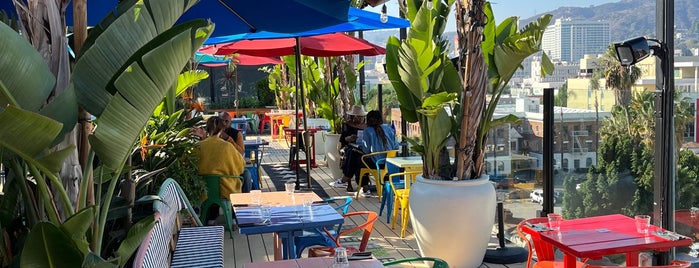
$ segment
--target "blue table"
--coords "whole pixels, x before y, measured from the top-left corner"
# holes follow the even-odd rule
[[[272,207],[272,218],[270,224],[260,224],[261,221],[258,208],[248,206],[234,206],[240,233],[248,235],[255,234],[274,233],[279,237],[285,238],[288,241],[294,241],[294,237],[302,234],[304,229],[319,228],[327,227],[344,223],[344,218],[334,208],[327,204],[313,204],[312,209],[312,213],[303,212],[303,205],[279,206]],[[295,258],[293,243],[284,243],[283,250],[289,258]]]
[[[244,158],[251,160],[251,165],[246,165],[246,169],[250,172],[253,182],[252,189],[257,190],[261,189],[260,178],[259,180],[260,168],[260,164],[262,160],[263,153],[260,149],[261,146],[269,145],[269,142],[262,140],[258,141],[254,140],[244,140],[245,151]]]

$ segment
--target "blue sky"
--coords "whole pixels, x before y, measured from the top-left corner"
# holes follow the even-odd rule
[[[521,18],[528,18],[540,13],[557,9],[559,7],[568,7],[572,6],[577,7],[586,7],[608,3],[617,2],[621,0],[577,0],[573,1],[569,0],[494,0],[490,1],[493,8],[495,17],[499,21],[503,18],[511,16],[518,16]],[[392,16],[398,16],[398,5],[397,1],[390,1],[386,4],[388,9],[388,14]],[[453,16],[450,16],[450,21],[448,24],[446,31],[455,31]],[[374,12],[380,13],[380,6],[368,9]]]

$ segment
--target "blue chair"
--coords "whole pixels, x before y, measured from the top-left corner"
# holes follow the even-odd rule
[[[335,244],[332,239],[325,234],[321,228],[310,229],[304,230],[302,235],[294,238],[294,249],[296,256],[295,258],[300,258],[305,248],[316,245],[329,246],[334,246]],[[350,196],[344,196],[342,197],[333,197],[325,199],[324,202],[329,203],[335,203],[336,205],[334,208],[343,215],[347,214],[350,205],[353,200]],[[343,225],[339,224],[335,229],[329,231],[332,235],[336,235]],[[282,237],[282,244],[286,243],[286,239]],[[288,256],[283,256],[284,259],[288,259]],[[343,203],[338,204],[338,200]],[[288,253],[284,252],[282,253],[285,255]]]

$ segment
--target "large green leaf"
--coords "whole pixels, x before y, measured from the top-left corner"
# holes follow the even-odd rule
[[[109,167],[116,168],[122,165],[130,153],[132,145],[159,103],[193,53],[205,40],[213,29],[212,25],[203,20],[196,20],[175,27],[160,35],[134,54],[130,65],[116,79],[113,86],[119,92],[109,99],[94,134],[89,137],[91,144],[100,160]]]
[[[20,35],[4,23],[0,23],[0,51],[2,51],[2,57],[0,57],[0,83],[4,86],[0,86],[0,110],[9,104],[11,104],[36,113],[44,103],[51,92],[55,83],[55,78],[43,59],[39,53]]]
[[[87,232],[91,226],[94,222],[95,218],[96,208],[95,206],[90,206],[79,211],[75,214],[70,217],[62,224],[60,228],[67,234],[69,234],[73,242],[82,253],[84,255],[88,254],[89,250],[89,244],[86,238]]]
[[[145,237],[148,234],[155,224],[155,217],[152,215],[151,215],[141,220],[129,229],[127,236],[121,243],[116,253],[116,257],[118,258],[119,262],[119,267],[124,267],[124,266],[131,256],[138,248]]]
[[[0,130],[0,146],[16,154],[26,161],[36,165],[41,170],[48,173],[58,173],[63,162],[66,156],[66,150],[59,151],[48,154],[46,152],[62,128],[61,123],[36,113],[20,109],[13,106],[9,106],[2,112],[0,112],[0,122],[3,126]]]
[[[63,126],[59,134],[52,143],[52,146],[62,141],[64,137],[64,135],[73,130],[78,120],[78,107],[76,95],[73,87],[69,86],[66,90],[59,94],[51,100],[52,101],[40,111],[40,114],[49,117],[62,123]]]
[[[390,78],[400,104],[401,113],[403,118],[407,121],[413,123],[418,121],[417,116],[417,108],[421,105],[420,100],[412,94],[409,88],[405,85],[401,79],[399,54],[401,53],[401,41],[394,36],[390,36],[387,42],[386,49],[386,72]]]
[[[93,34],[99,37],[91,37],[94,41],[82,55],[76,64],[74,69],[73,80],[79,103],[90,113],[97,116],[101,115],[109,103],[111,97],[118,91],[111,84],[115,78],[114,74],[120,73],[132,63],[132,55],[151,40],[171,27],[187,9],[188,9],[198,1],[150,0],[152,1],[138,1],[126,11],[122,13],[105,29],[101,28]]]
[[[75,245],[69,236],[58,227],[48,222],[40,222],[31,229],[26,241],[26,245],[33,245],[31,246],[25,246],[21,255],[20,266],[26,268],[38,268],[81,267],[83,262],[84,257]]]

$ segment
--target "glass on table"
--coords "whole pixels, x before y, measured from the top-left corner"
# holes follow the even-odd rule
[[[648,234],[649,227],[650,225],[650,221],[651,217],[648,215],[636,215],[634,218],[637,232],[643,234]]]
[[[283,185],[285,185],[285,190],[288,195],[293,195],[295,188],[295,182],[287,182]]]
[[[349,267],[349,262],[347,253],[346,248],[342,247],[336,247],[334,251],[334,257],[333,268],[348,267]]]
[[[560,229],[560,225],[562,220],[562,216],[560,214],[554,213],[548,213],[547,216],[549,224],[549,229],[553,230],[554,231],[559,231]]]
[[[265,224],[271,223],[272,208],[269,206],[261,206],[260,209],[260,215],[262,223]]]

